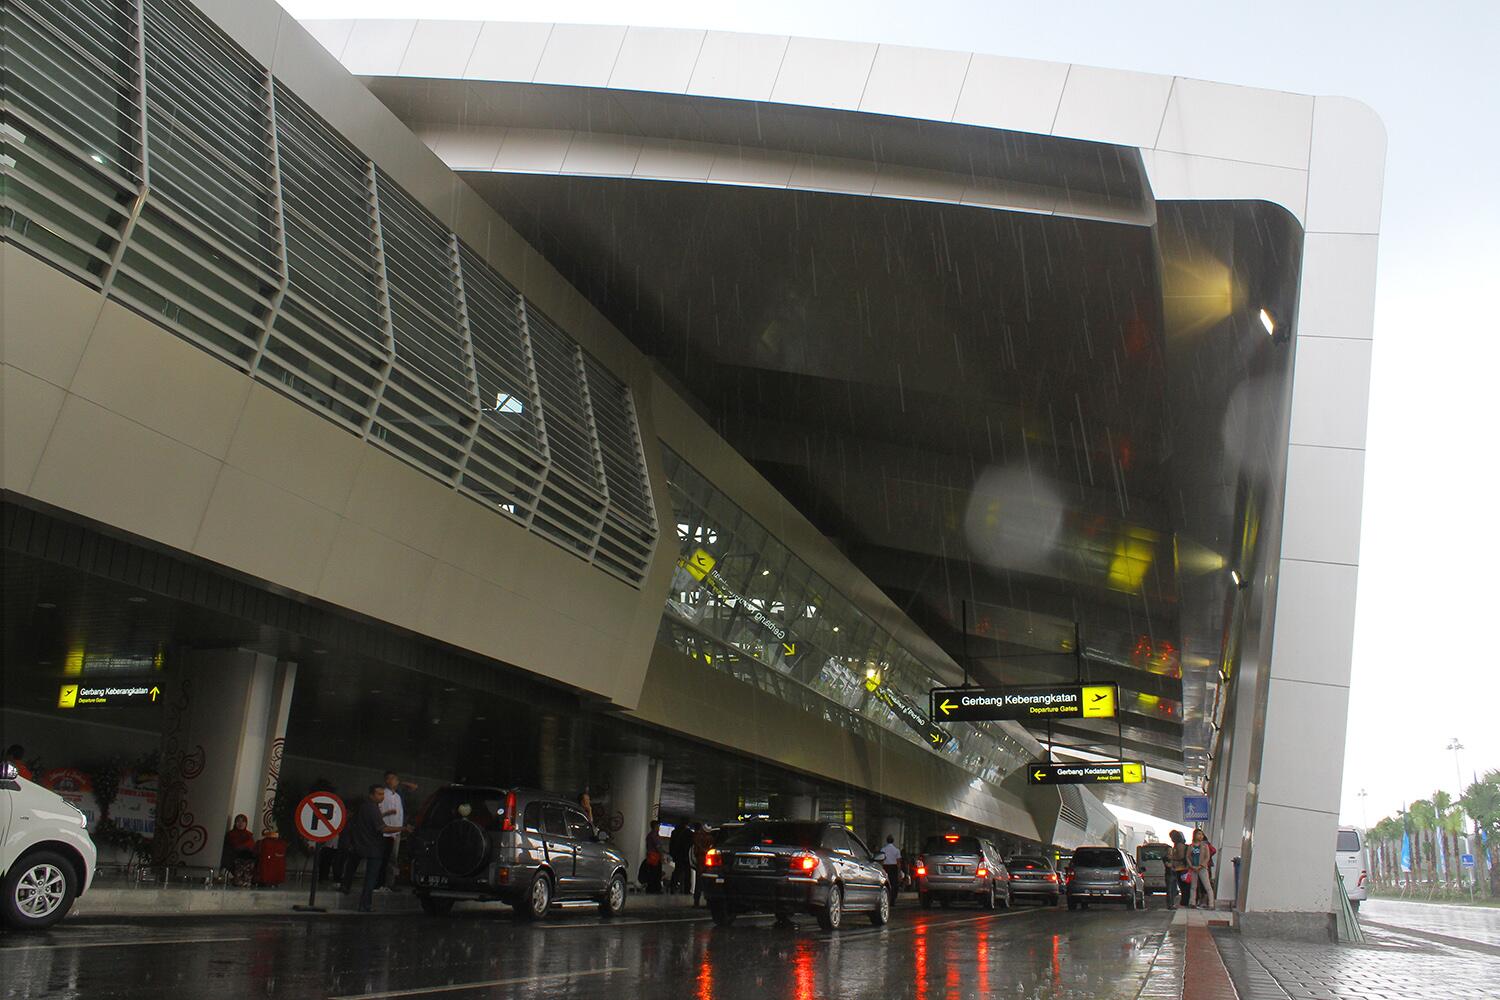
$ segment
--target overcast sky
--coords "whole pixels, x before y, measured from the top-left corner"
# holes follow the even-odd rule
[[[1205,4],[1198,0],[1053,0],[1049,3],[857,0],[775,0],[712,4],[674,0],[530,0],[282,0],[299,17],[410,17],[558,21],[738,30],[926,46],[1132,69],[1299,92],[1354,97],[1374,106],[1387,124],[1390,141],[1381,242],[1354,675],[1343,805],[1344,820],[1363,823],[1362,787],[1371,822],[1410,800],[1456,784],[1454,755],[1443,749],[1455,735],[1464,744],[1463,773],[1500,766],[1500,654],[1477,629],[1498,613],[1493,598],[1496,542],[1470,520],[1495,503],[1500,347],[1494,289],[1500,285],[1500,195],[1500,0],[1419,3],[1384,0],[1258,0]]]

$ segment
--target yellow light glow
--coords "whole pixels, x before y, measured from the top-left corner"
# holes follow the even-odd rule
[[[69,675],[82,675],[84,660],[84,649],[76,646],[67,653],[64,663],[64,674]]]

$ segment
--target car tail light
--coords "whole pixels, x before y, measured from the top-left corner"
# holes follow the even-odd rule
[[[986,877],[990,874],[987,869],[983,867],[979,867],[976,871],[976,877],[982,878]]]
[[[810,854],[797,854],[790,859],[789,866],[792,871],[797,872],[812,872],[819,866],[819,859],[816,855]]]
[[[517,802],[515,792],[507,792],[504,808],[504,814],[501,820],[501,831],[513,831],[517,828],[515,815]]]
[[[925,877],[927,873],[925,859],[919,856],[915,862],[913,870],[915,876],[921,877]]]
[[[1058,878],[1057,874],[1049,872],[1044,876],[1046,881],[1052,882],[1056,882]]]
[[[1065,871],[1065,879],[1070,882],[1075,878],[1075,868],[1070,864]]]
[[[948,834],[944,835],[944,839],[947,843],[956,844],[960,838],[958,834]]]
[[[722,854],[715,848],[710,848],[705,854],[703,860],[703,865],[704,869],[722,867]]]
[[[1130,875],[1128,870],[1121,870],[1119,873],[1119,881],[1124,882],[1130,881]]]
[[[1365,886],[1367,878],[1367,870],[1361,870],[1356,887],[1361,887]]]

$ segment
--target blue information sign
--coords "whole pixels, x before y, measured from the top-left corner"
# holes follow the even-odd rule
[[[1461,856],[1461,865],[1465,868],[1475,868],[1475,858],[1473,854],[1466,853]]]
[[[1187,795],[1183,797],[1183,822],[1206,822],[1209,818],[1209,796]]]

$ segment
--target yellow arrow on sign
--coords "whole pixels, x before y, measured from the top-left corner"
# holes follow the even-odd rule
[[[936,733],[930,733],[929,737],[934,744],[941,744],[944,740],[943,735]]]
[[[790,656],[796,655],[796,643],[783,643],[783,647],[785,652],[785,655]]]
[[[153,703],[157,700],[160,693],[160,688],[154,685],[149,692],[150,698]]]
[[[946,715],[951,714],[958,706],[945,698],[943,702],[939,706],[940,710]]]
[[[1041,781],[1045,776],[1045,772],[1039,770],[1035,772],[1033,776],[1037,781]]]

